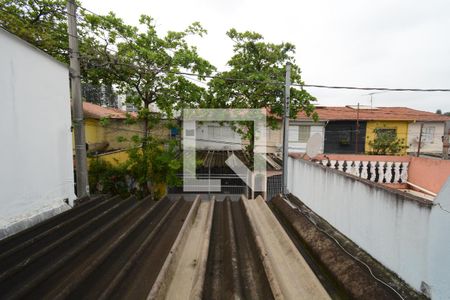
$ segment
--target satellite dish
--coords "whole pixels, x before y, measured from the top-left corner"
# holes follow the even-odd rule
[[[320,133],[316,133],[312,135],[308,140],[306,148],[306,154],[310,157],[308,158],[313,158],[320,153],[321,148],[322,144],[322,136]]]

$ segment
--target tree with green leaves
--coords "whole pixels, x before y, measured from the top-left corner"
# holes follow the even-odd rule
[[[198,55],[196,48],[188,44],[186,39],[190,35],[202,36],[206,32],[199,23],[194,23],[183,31],[169,31],[164,37],[158,34],[153,19],[148,16],[142,16],[139,21],[140,27],[127,25],[112,13],[105,16],[94,15],[80,8],[78,22],[78,32],[80,43],[80,55],[82,82],[101,87],[115,87],[119,93],[127,94],[127,102],[138,108],[138,121],[143,124],[142,133],[132,140],[141,150],[135,151],[136,147],[130,151],[130,164],[135,174],[144,174],[147,179],[157,182],[156,173],[162,171],[156,169],[156,165],[165,170],[173,170],[177,165],[175,156],[169,159],[159,152],[155,152],[155,147],[166,149],[172,143],[149,136],[150,129],[158,122],[162,115],[171,118],[184,107],[196,107],[205,94],[205,90],[179,74],[182,70],[199,74],[199,78],[212,72],[214,68],[210,63]],[[66,10],[66,0],[3,0],[0,7],[0,25],[63,62],[68,62],[68,44]],[[155,104],[163,114],[155,114],[149,110],[149,104]],[[101,90],[90,90],[85,95],[101,94]],[[148,186],[142,182],[142,176],[138,175],[141,185],[145,190]],[[138,165],[142,166],[142,172],[135,171]],[[141,163],[133,164],[133,160]]]
[[[266,42],[261,34],[248,31],[242,32],[232,29],[227,32],[227,36],[234,42],[233,55],[227,63],[231,70],[220,73],[209,82],[209,94],[202,106],[210,108],[266,108],[270,113],[267,118],[267,122],[270,128],[277,128],[284,111],[284,94],[285,68],[286,63],[291,62],[291,83],[303,85],[300,68],[294,61],[295,47],[292,43],[283,43],[277,44]],[[317,119],[312,102],[316,99],[303,89],[291,88],[290,109],[290,117],[295,117],[300,110]],[[253,122],[240,122],[235,128],[249,144],[246,149],[248,154],[253,153],[254,143],[254,135]]]
[[[26,0],[2,0],[0,3],[0,26],[39,48],[60,61],[68,63],[68,43],[66,11],[66,0],[36,0],[32,1]]]
[[[127,102],[132,104],[139,109],[139,117],[143,122],[143,144],[148,136],[148,129],[154,115],[150,111],[149,106],[154,103],[164,115],[170,118],[183,108],[198,106],[205,93],[204,89],[177,73],[184,71],[197,73],[200,79],[214,70],[213,66],[199,55],[195,47],[189,45],[186,40],[188,35],[196,35],[201,36],[206,33],[199,23],[194,23],[185,30],[180,32],[170,31],[162,37],[157,34],[156,27],[152,18],[144,15],[140,18],[141,30],[134,26],[126,25],[121,19],[111,13],[106,16],[85,15],[87,27],[94,36],[85,40],[86,43],[91,43],[96,51],[91,57],[85,57],[86,62],[90,67],[87,75],[91,81],[113,82],[120,92],[127,95]]]
[[[153,19],[144,15],[140,18],[140,28],[128,25],[112,13],[105,16],[85,15],[85,24],[92,36],[85,39],[86,44],[91,43],[96,52],[83,58],[88,67],[86,75],[91,82],[114,84],[120,93],[127,95],[127,103],[133,104],[138,110],[138,119],[143,125],[142,134],[135,136],[133,140],[136,146],[129,151],[131,171],[135,175],[145,193],[152,192],[151,186],[158,182],[158,178],[171,179],[181,166],[175,155],[174,149],[179,149],[172,144],[180,141],[159,140],[149,135],[150,129],[158,124],[159,120],[163,117],[172,118],[184,108],[189,107],[197,107],[206,94],[204,89],[182,76],[179,72],[192,72],[198,74],[199,80],[213,71],[214,67],[199,55],[196,48],[189,45],[186,39],[189,35],[196,35],[201,36],[206,33],[199,23],[194,23],[183,31],[170,31],[164,36],[158,35]],[[155,113],[150,110],[150,104],[155,104],[159,111]],[[165,151],[156,151],[161,148]]]
[[[398,139],[396,133],[395,129],[390,129],[378,128],[374,130],[375,136],[374,140],[370,141],[368,143],[371,148],[370,154],[381,155],[396,155],[401,153],[406,147],[404,139]]]
[[[0,3],[0,26],[47,53],[56,59],[67,64],[69,63],[67,23],[66,7],[67,0],[2,0]],[[110,83],[103,84],[103,80],[89,80],[86,74],[91,73],[90,66],[86,64],[86,60],[81,60],[81,67],[83,96],[88,102],[115,107],[117,106],[117,95],[115,95]],[[90,14],[80,10],[81,13],[78,19],[78,35],[80,43],[80,52],[85,57],[89,57],[97,52],[93,47],[98,46],[91,42],[85,44],[85,40],[89,40],[93,38],[86,27],[86,23],[83,17]],[[101,97],[104,93],[106,97]]]

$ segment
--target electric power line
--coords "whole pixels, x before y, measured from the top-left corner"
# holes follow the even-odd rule
[[[223,72],[218,72],[214,75],[210,75],[187,72],[177,72],[160,69],[148,69],[144,70],[136,65],[128,64],[121,64],[141,71],[148,72],[151,70],[168,74],[181,75],[188,79],[193,79],[185,76],[193,76],[206,79],[219,79],[227,81],[266,84],[285,86],[285,81],[267,80],[261,80],[227,77],[223,76]],[[398,92],[450,92],[450,88],[400,88],[378,87],[368,87],[346,86],[325,85],[311,84],[302,84],[294,83],[290,85],[292,86],[303,88],[340,89],[347,90],[383,91]],[[111,23],[108,19],[82,6],[76,6],[79,8],[101,18],[106,21]],[[124,39],[133,47],[138,46],[132,43],[129,39],[118,32],[118,35]],[[116,53],[119,53],[116,49],[107,48],[105,44],[106,50]],[[12,13],[0,8],[0,10],[13,15]],[[61,13],[68,14],[66,11],[60,11]],[[70,35],[70,34],[64,31],[64,34]],[[89,58],[83,55],[82,58]],[[15,16],[20,19],[20,16],[16,15]],[[39,4],[35,1],[36,4]]]
[[[290,84],[293,86],[302,87],[300,88],[309,87],[314,88],[337,89],[356,90],[381,91],[404,92],[450,92],[450,88],[448,89],[444,88],[432,89],[410,88],[398,88],[376,87],[366,87],[344,86],[318,85],[314,84]],[[282,81],[272,81],[252,80],[236,78],[224,78],[220,76],[221,79],[226,80],[241,81],[245,82],[260,83],[283,85],[286,83]],[[176,74],[183,75],[187,75],[212,79],[220,77],[216,75],[202,75],[193,73],[185,72],[174,72]],[[79,8],[88,12],[109,22],[105,17],[94,12],[82,6],[78,6]],[[119,33],[119,35],[128,41],[128,39]]]

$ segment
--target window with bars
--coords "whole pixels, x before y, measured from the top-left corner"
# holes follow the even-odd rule
[[[424,127],[422,131],[422,142],[427,143],[433,143],[434,139],[435,127],[433,126],[429,127]]]
[[[378,138],[385,136],[392,137],[392,138],[396,138],[397,136],[397,130],[392,128],[376,128],[375,131]]]
[[[289,126],[289,141],[291,142],[295,142],[306,143],[308,140],[310,136],[310,126],[304,125],[292,125],[294,126]]]

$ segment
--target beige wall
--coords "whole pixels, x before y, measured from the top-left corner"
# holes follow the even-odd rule
[[[273,153],[281,151],[282,143],[282,131],[280,128],[276,129],[267,128],[267,135],[266,139],[267,147],[267,152],[269,153]]]
[[[86,142],[88,143],[90,151],[99,151],[101,152],[122,149],[126,149],[133,145],[131,139],[134,135],[138,135],[142,136],[143,130],[143,126],[141,122],[133,124],[127,124],[125,119],[111,119],[107,120],[105,125],[102,125],[100,121],[96,119],[86,119],[85,124]],[[150,135],[159,138],[170,138],[170,130],[166,127],[167,121],[162,120],[160,123],[150,130]],[[119,137],[123,137],[127,140],[119,143]]]
[[[442,137],[444,133],[444,122],[427,122],[424,123],[421,147],[421,152],[428,153],[442,153],[443,149]],[[408,123],[408,152],[415,152],[417,151],[420,132],[420,128],[421,124],[422,123],[418,122],[414,123]]]

